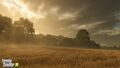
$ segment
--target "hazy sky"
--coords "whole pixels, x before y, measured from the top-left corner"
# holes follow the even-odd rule
[[[62,35],[70,37],[74,37],[77,31],[82,28],[86,29],[90,32],[92,39],[96,40],[99,43],[109,45],[118,45],[120,44],[119,40],[120,42],[120,0],[0,0],[0,14],[11,17],[13,20],[17,20],[21,17],[23,17],[27,18],[33,22],[34,22],[34,28],[36,29],[36,33],[51,34],[58,35]]]

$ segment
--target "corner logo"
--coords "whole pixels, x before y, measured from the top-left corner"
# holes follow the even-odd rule
[[[3,68],[4,67],[9,67],[7,68],[12,67],[18,67],[19,65],[19,63],[14,63],[13,64],[12,59],[2,59]]]

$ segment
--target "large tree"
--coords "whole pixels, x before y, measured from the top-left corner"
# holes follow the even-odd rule
[[[12,19],[11,18],[0,15],[0,36],[3,32],[4,33],[8,31],[10,31],[10,30],[12,26]]]
[[[76,39],[81,40],[90,40],[89,32],[87,30],[83,29],[82,29],[80,30],[79,30],[76,36]]]
[[[82,29],[80,30],[79,30],[75,38],[74,39],[75,45],[77,46],[91,48],[100,48],[100,45],[95,43],[94,41],[90,40],[89,32],[87,30],[83,29]]]
[[[20,18],[19,21],[15,21],[14,25],[15,25],[16,28],[18,28],[18,27],[23,29],[23,32],[27,34],[34,34],[35,32],[33,27],[33,23],[28,20],[29,19]]]
[[[20,42],[21,40],[21,42],[25,41],[29,41],[29,40],[33,39],[33,35],[35,32],[33,27],[33,23],[28,20],[29,19],[20,18],[19,20],[14,22],[14,30],[13,34],[14,32],[14,37],[15,41]]]

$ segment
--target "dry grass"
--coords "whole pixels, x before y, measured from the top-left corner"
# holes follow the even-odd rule
[[[4,46],[0,47],[0,59],[5,58],[10,58],[14,60],[14,62],[19,62],[20,64],[20,68],[120,68],[120,53],[119,51],[107,50],[88,49],[69,48],[56,48],[50,47],[34,46],[22,46],[10,45],[8,46]],[[0,64],[0,67],[2,68],[2,64]]]

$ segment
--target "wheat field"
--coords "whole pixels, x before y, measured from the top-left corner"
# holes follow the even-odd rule
[[[11,44],[13,45],[4,45],[6,46],[1,45],[0,50],[0,59],[7,58],[13,59],[13,62],[19,62],[20,64],[19,68],[120,68],[120,52],[117,50],[111,50],[95,49],[87,49],[75,48],[71,48],[55,47],[38,46],[36,45],[15,45]],[[2,68],[2,62],[0,65],[0,68]]]

